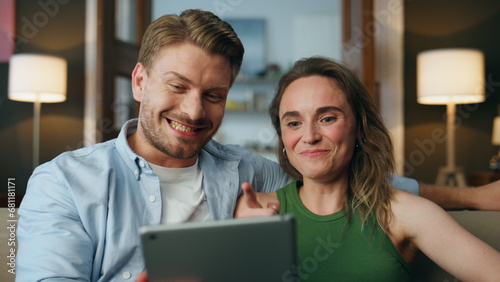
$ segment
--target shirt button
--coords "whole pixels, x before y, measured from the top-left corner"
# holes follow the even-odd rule
[[[139,162],[139,166],[143,168],[145,167],[145,163],[141,160]]]
[[[131,273],[129,272],[124,272],[122,275],[124,279],[130,279],[131,277]]]
[[[151,202],[155,202],[156,201],[156,197],[154,195],[150,195],[149,197],[149,201]]]
[[[138,170],[135,170],[134,173],[135,176],[137,177],[139,174]]]

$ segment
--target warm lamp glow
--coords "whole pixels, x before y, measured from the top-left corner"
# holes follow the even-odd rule
[[[11,56],[9,63],[9,75],[8,98],[12,100],[24,102],[33,102],[34,107],[33,124],[33,169],[37,166],[39,162],[40,124],[41,114],[41,103],[54,103],[66,101],[67,75],[67,64],[66,60],[58,57],[46,55],[32,54],[16,54]]]
[[[8,95],[9,99],[17,101],[51,103],[62,102],[66,100],[67,62],[61,58],[53,56],[33,54],[15,54],[10,58],[9,73],[9,82]]]
[[[436,184],[440,185],[457,186],[466,186],[465,176],[462,167],[455,167],[455,142],[456,104],[464,104],[479,103],[485,101],[484,62],[484,56],[482,52],[474,49],[466,49],[455,48],[451,49],[440,49],[425,51],[418,54],[417,59],[417,102],[423,104],[430,104],[447,105],[447,144],[446,148],[447,156],[446,167],[441,167],[438,173]]]
[[[421,52],[417,58],[417,102],[423,104],[467,104],[483,102],[485,100],[484,67],[484,56],[482,52],[474,49],[460,49],[440,49]]]
[[[493,129],[492,140],[492,144],[495,145],[500,146],[500,116],[498,116],[494,118]]]

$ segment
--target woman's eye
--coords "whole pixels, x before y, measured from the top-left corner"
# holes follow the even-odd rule
[[[299,126],[301,124],[298,122],[294,121],[292,122],[288,122],[287,125],[289,127],[293,127],[291,128]]]
[[[336,121],[338,119],[335,117],[326,117],[322,119],[324,120],[323,121],[328,123]]]

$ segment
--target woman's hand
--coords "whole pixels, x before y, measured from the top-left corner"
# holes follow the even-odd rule
[[[235,211],[234,216],[236,218],[243,218],[260,217],[271,216],[279,214],[280,205],[276,197],[276,193],[256,193],[250,183],[245,182],[241,186],[244,194],[239,198]],[[264,205],[267,208],[263,208]]]

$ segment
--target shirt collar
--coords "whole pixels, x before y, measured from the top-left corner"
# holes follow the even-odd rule
[[[147,164],[147,163],[143,158],[138,155],[130,148],[127,138],[131,135],[136,132],[138,123],[138,119],[131,119],[124,124],[116,140],[116,147],[118,152],[124,161],[127,166],[132,172],[136,178],[138,180],[142,171],[148,171],[152,172],[151,168]]]

